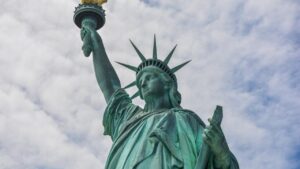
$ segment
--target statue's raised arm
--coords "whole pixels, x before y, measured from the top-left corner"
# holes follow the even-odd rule
[[[93,59],[95,72],[97,81],[104,95],[106,101],[107,103],[111,96],[117,89],[121,88],[120,87],[120,81],[114,69],[107,56],[102,40],[100,36],[97,32],[95,28],[96,24],[93,19],[85,19],[82,24],[81,33],[81,37],[83,41],[83,45],[82,49],[84,53],[85,56],[89,56],[92,52],[93,54]]]
[[[81,38],[83,42],[83,46],[82,48],[84,55],[88,57],[93,52],[93,59],[96,77],[99,85],[104,95],[106,102],[108,102],[110,98],[115,91],[120,88],[120,82],[118,77],[108,58],[100,36],[96,31],[101,28],[105,23],[105,12],[102,7],[102,4],[108,0],[80,0],[81,2],[75,9],[74,16],[73,18],[75,23],[81,30]]]

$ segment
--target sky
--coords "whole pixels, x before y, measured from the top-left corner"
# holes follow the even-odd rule
[[[159,58],[164,59],[176,43],[178,46],[169,65],[173,67],[187,60],[193,61],[176,73],[179,89],[182,95],[182,107],[192,110],[207,123],[207,118],[211,117],[216,105],[223,105],[224,115],[222,127],[231,151],[235,154],[241,169],[300,169],[300,87],[300,0],[188,0],[109,0],[103,7],[106,11],[106,24],[99,32],[103,40],[108,55],[121,80],[123,86],[135,79],[134,73],[118,65],[114,61],[136,65],[140,62],[129,42],[129,38],[136,44],[146,57],[152,57],[153,34],[156,34]],[[0,169],[103,169],[112,143],[110,138],[103,135],[102,117],[106,104],[103,96],[97,84],[93,69],[92,57],[85,58],[81,50],[80,29],[75,26],[72,19],[74,9],[80,0],[31,0],[23,1],[11,0],[7,1],[1,0],[0,24]],[[143,105],[142,100],[136,99],[134,103]],[[136,89],[129,89],[128,93],[133,94]]]

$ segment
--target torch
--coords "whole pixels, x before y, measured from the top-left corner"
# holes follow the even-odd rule
[[[108,1],[106,0],[81,0],[81,2],[75,9],[73,19],[74,23],[80,28],[81,28],[86,24],[89,22],[91,22],[96,23],[91,25],[93,25],[93,29],[98,30],[105,24],[105,12],[101,5],[106,2]],[[83,42],[86,49],[87,47],[87,52],[84,52],[85,56],[89,56],[92,50],[92,48],[88,42],[91,39],[85,38],[84,37]]]

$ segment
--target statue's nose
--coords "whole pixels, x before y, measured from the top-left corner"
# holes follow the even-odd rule
[[[141,87],[144,88],[146,87],[146,80],[142,80]]]

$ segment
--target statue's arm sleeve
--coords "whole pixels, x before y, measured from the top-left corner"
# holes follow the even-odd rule
[[[119,78],[108,57],[101,37],[95,30],[89,30],[93,32],[93,36],[91,36],[93,40],[93,61],[96,78],[96,79],[101,90],[104,96],[106,102],[108,102],[113,94],[117,89],[121,88],[121,86]]]
[[[105,110],[103,120],[104,131],[104,135],[110,135],[113,141],[119,134],[119,130],[124,123],[130,119],[136,112],[140,110],[140,108],[132,103],[132,101],[128,94],[122,89],[117,89],[113,94],[108,102],[108,104]]]

